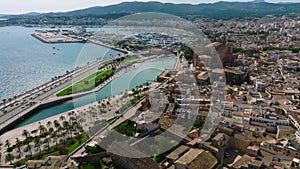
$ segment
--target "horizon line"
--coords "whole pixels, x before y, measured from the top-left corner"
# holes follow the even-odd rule
[[[105,7],[122,4],[123,3],[131,3],[138,2],[145,3],[156,2],[164,4],[174,4],[181,5],[179,4],[192,5],[210,4],[214,4],[222,2],[229,3],[236,2],[245,3],[254,2],[258,0],[253,0],[245,1],[237,0],[227,1],[221,0],[214,2],[193,3],[189,3],[179,2],[180,3],[172,2],[161,2],[157,0],[149,1],[135,0],[133,1],[127,1],[116,3],[105,5],[93,5],[85,7],[81,7],[72,9],[61,10],[55,11],[56,10],[46,11],[31,11],[16,13],[0,13],[0,15],[8,16],[11,15],[24,15],[34,13],[39,14],[58,13],[70,12],[78,10],[82,10],[95,7]],[[293,1],[287,2],[269,2],[269,0],[262,0],[265,2],[257,2],[260,3],[264,3],[281,4],[298,3],[300,2],[291,2]]]

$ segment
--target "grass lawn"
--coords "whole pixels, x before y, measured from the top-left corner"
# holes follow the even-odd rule
[[[58,96],[63,96],[80,92],[85,91],[92,89],[96,86],[100,85],[102,83],[110,77],[115,73],[115,70],[108,70],[104,72],[96,72],[81,80],[73,85],[68,87],[56,94]]]
[[[140,95],[134,98],[135,99],[130,100],[130,103],[133,105],[141,101],[144,97],[144,95]]]
[[[114,117],[106,121],[109,125],[110,124],[114,123],[117,119],[117,117]]]
[[[80,164],[80,169],[94,169],[95,167],[90,164],[82,164],[81,166]]]
[[[120,124],[113,129],[120,133],[127,135],[125,136],[133,137],[135,133],[136,130],[135,123],[129,120],[126,120],[126,121]]]
[[[70,154],[71,153],[83,143],[89,139],[87,138],[89,138],[87,134],[83,134],[80,140],[78,140],[76,139],[74,143],[71,145],[67,147],[66,146],[67,154]]]
[[[102,160],[96,157],[93,158],[93,159],[87,162],[83,163],[82,162],[79,166],[79,169],[100,169],[98,168],[105,169],[110,167],[106,166]]]
[[[132,105],[130,102],[126,102],[128,103],[123,104],[119,110],[117,111],[120,113],[122,113]]]
[[[156,131],[155,134],[155,135],[159,135],[165,132],[165,130],[164,129],[160,129]]]
[[[131,106],[141,101],[144,97],[143,95],[141,96],[137,96],[137,97],[122,105],[118,111],[120,113],[122,113],[126,110]]]

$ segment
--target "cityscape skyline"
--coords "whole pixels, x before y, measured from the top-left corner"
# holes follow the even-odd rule
[[[12,0],[10,1],[4,1],[0,2],[0,14],[24,14],[32,12],[46,13],[49,12],[63,12],[81,9],[87,8],[95,6],[105,6],[117,4],[124,2],[129,2],[138,1],[136,0],[126,0],[128,1],[120,0],[105,0],[101,1],[87,0],[84,1],[80,0],[62,0],[58,1],[52,0],[46,0],[41,3],[41,1],[35,0],[30,0],[22,1]],[[158,0],[158,2],[167,3],[174,3],[178,4],[183,3],[190,4],[213,3],[220,1],[218,0],[203,0],[199,1],[193,0]],[[231,2],[248,2],[251,0],[224,0],[222,1]],[[266,0],[266,2],[277,3],[284,1],[282,0]],[[283,2],[300,2],[299,0],[287,0]],[[140,2],[147,2],[152,1],[154,0],[137,0]]]
[[[300,0],[157,0],[123,0],[29,0],[21,1],[11,0],[10,2],[0,1],[0,168],[19,169],[145,169],[280,169],[300,169]]]

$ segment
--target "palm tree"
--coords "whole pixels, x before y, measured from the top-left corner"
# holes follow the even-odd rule
[[[56,149],[57,147],[58,141],[57,143],[58,137],[58,131],[56,131],[53,133],[53,137],[55,141],[55,143]]]
[[[47,147],[49,151],[50,148],[50,141],[51,141],[47,136],[45,139],[45,142],[47,142]]]
[[[30,139],[30,134],[27,130],[23,130],[22,136],[26,137],[25,138],[25,142],[27,142],[27,146],[30,153],[31,156],[32,154],[30,145],[30,141],[29,137]]]
[[[68,116],[69,118],[73,115],[72,114],[71,112],[68,112]]]
[[[93,113],[90,109],[88,112],[90,116],[91,123],[93,123],[93,119],[94,120],[92,116]]]
[[[60,126],[61,127],[60,123],[56,120],[54,120],[54,126],[56,129],[56,131],[59,131]]]
[[[103,103],[101,104],[102,108],[108,109],[107,108],[105,103]]]
[[[8,162],[9,160],[11,165],[13,158],[14,160],[13,154],[12,156],[9,152],[5,157],[5,161]]]
[[[60,123],[56,120],[54,120],[54,125],[57,130],[60,126]]]
[[[70,117],[69,121],[72,123],[70,125],[72,126],[75,121],[76,123],[76,118],[72,116],[73,117]]]
[[[49,128],[52,124],[52,122],[50,121],[47,122],[47,127]]]
[[[28,131],[27,130],[23,130],[22,136],[26,137],[24,138],[27,139],[28,139],[30,135]]]
[[[87,116],[86,118],[86,112],[81,113],[84,114],[80,117],[82,117],[83,121],[85,124],[86,126],[87,118],[86,120]]]
[[[40,145],[41,145],[40,137],[34,137],[33,142],[34,140],[34,144],[38,147],[39,151],[39,153],[41,153],[41,149]]]
[[[69,134],[70,130],[70,126],[68,122],[69,121],[64,121],[63,124],[63,128],[65,129],[69,139],[69,135],[70,133]],[[72,138],[72,133],[71,136]]]
[[[12,163],[13,157],[11,154],[10,145],[12,144],[8,141],[10,140],[6,140],[5,145],[7,147],[7,151],[8,153],[5,158],[6,163],[7,162],[10,161],[10,163]]]
[[[54,130],[51,126],[48,130],[49,134],[53,133]]]
[[[20,146],[21,148],[21,143],[19,139],[20,138],[16,138],[16,146],[19,152],[20,157],[21,155],[21,151]]]
[[[61,117],[60,115],[60,119],[62,122],[66,119],[65,116],[62,115]]]
[[[78,119],[77,121],[81,127],[82,126],[83,126],[84,119],[82,118]]]
[[[29,142],[27,145],[27,148],[30,154],[31,157],[32,155],[31,146]]]
[[[9,140],[6,140],[5,145],[7,148],[10,148],[11,142],[10,144]]]
[[[40,135],[42,135],[46,133],[47,131],[47,130],[44,125],[40,125],[39,127],[40,133]]]

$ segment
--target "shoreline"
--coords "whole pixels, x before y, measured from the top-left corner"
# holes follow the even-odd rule
[[[1,134],[0,143],[4,143],[4,141],[8,139],[12,141],[13,142],[17,137],[19,138],[23,138],[22,134],[21,134],[23,130],[27,130],[30,132],[38,129],[38,126],[42,125],[46,126],[47,122],[50,121],[59,120],[60,115],[61,116],[68,116],[68,113],[74,111],[74,112],[78,112],[84,110],[85,110],[92,106],[98,105],[100,101],[102,102],[111,101],[111,99],[117,100],[119,98],[123,95],[125,91],[114,95],[113,95],[107,98],[99,99],[101,100],[96,100],[88,104],[72,109],[44,119],[22,126],[13,129]],[[119,77],[128,72],[138,68],[139,67],[146,62],[139,62],[130,66],[126,69],[124,70],[120,73],[116,74],[116,77],[110,80],[105,84],[98,87],[98,90],[100,90],[114,79]],[[106,115],[104,119],[108,120],[115,117],[115,115],[110,114],[114,110],[112,110],[108,112],[103,115]],[[152,62],[156,60],[163,58],[161,57],[154,57],[145,59],[147,63],[148,62]],[[6,138],[5,140],[1,139],[2,138]],[[131,91],[127,91],[128,94]]]
[[[4,98],[5,102],[1,102],[0,105],[0,109],[5,108],[12,104],[13,104],[17,101],[19,101],[34,94],[34,93],[39,92],[39,91],[63,80],[85,68],[91,65],[92,64],[99,62],[99,60],[96,60],[91,63],[86,65],[80,66],[82,67],[77,67],[70,71],[62,75],[57,75],[58,78],[51,80],[45,82],[40,85],[33,88],[18,95],[12,96],[9,98]],[[114,50],[123,54],[128,54],[131,53],[125,50],[113,47],[114,46],[107,45],[101,42],[97,41],[90,41],[88,40],[84,42],[56,42],[59,43],[90,43]],[[45,42],[32,34],[31,35],[39,40],[44,43],[48,43],[50,42]],[[1,118],[1,114],[0,116]]]
[[[73,98],[77,98],[94,92],[97,88],[93,88],[95,89],[88,91],[66,96],[45,99],[44,100],[37,103],[27,109],[26,108],[23,112],[24,114],[20,116],[20,114],[12,117],[13,118],[17,118],[8,124],[6,126],[6,122],[4,122],[1,124],[0,125],[1,129],[0,127],[0,135],[5,133],[5,132],[9,131],[19,124],[25,119],[26,119],[40,110],[43,109],[56,105],[60,104],[66,101],[72,100]],[[112,79],[110,77],[108,80],[104,82],[106,84],[101,84],[98,86],[99,90],[109,83]],[[98,64],[99,61],[97,59],[95,62],[88,65],[86,65],[80,68],[81,69],[82,69],[93,64]],[[26,91],[26,95],[25,98],[33,94],[32,93],[32,92],[27,93]],[[103,60],[99,62],[106,62],[106,60]],[[1,125],[5,125],[3,128]],[[81,71],[77,69],[76,71]],[[34,90],[39,90],[35,88]],[[56,94],[55,92],[54,95]]]
[[[0,134],[4,134],[4,133],[14,129],[14,127],[18,125],[23,121],[29,117],[36,113],[40,110],[43,109],[56,105],[60,104],[66,101],[72,100],[73,98],[77,98],[86,95],[99,91],[113,80],[132,70],[136,69],[146,62],[152,62],[159,59],[163,58],[163,56],[153,56],[151,57],[143,58],[136,63],[120,71],[106,81],[95,88],[89,91],[78,93],[76,94],[59,97],[53,98],[55,99],[49,100],[49,99],[39,103],[28,109],[27,110],[23,116],[19,116],[12,122],[4,127],[0,129]]]
[[[63,82],[62,86],[63,85],[71,80],[74,75],[80,75],[82,71],[86,72],[87,71],[92,67],[108,62],[111,60],[116,59],[115,57],[109,57],[111,58],[107,58],[100,60],[95,60],[95,61],[81,67],[78,67],[69,72],[65,74],[45,83],[26,92],[17,96],[1,105],[0,107],[5,109],[9,106],[17,103],[20,105],[17,105],[12,109],[0,115],[0,118],[3,118],[0,124],[0,134],[2,134],[11,129],[18,124],[23,120],[28,117],[31,113],[42,107],[43,109],[43,104],[41,103],[48,103],[49,101],[49,96],[50,96],[54,95],[52,94],[48,96],[47,95],[43,96],[43,94],[49,92],[50,90],[54,90],[56,89],[56,85],[60,85],[62,81]],[[23,102],[21,103],[22,100],[32,100],[28,97],[34,98],[32,99],[36,101],[33,104],[28,107],[22,108],[23,110],[16,113],[11,114],[13,113],[14,109],[21,109],[21,105],[22,106],[26,105]],[[37,100],[34,99],[41,97],[41,99]],[[55,86],[55,87],[54,89],[50,88],[54,86]],[[42,92],[42,94],[38,96],[38,94]],[[120,57],[124,57],[122,54]],[[48,102],[44,101],[48,99]],[[53,101],[56,102],[58,101]]]

